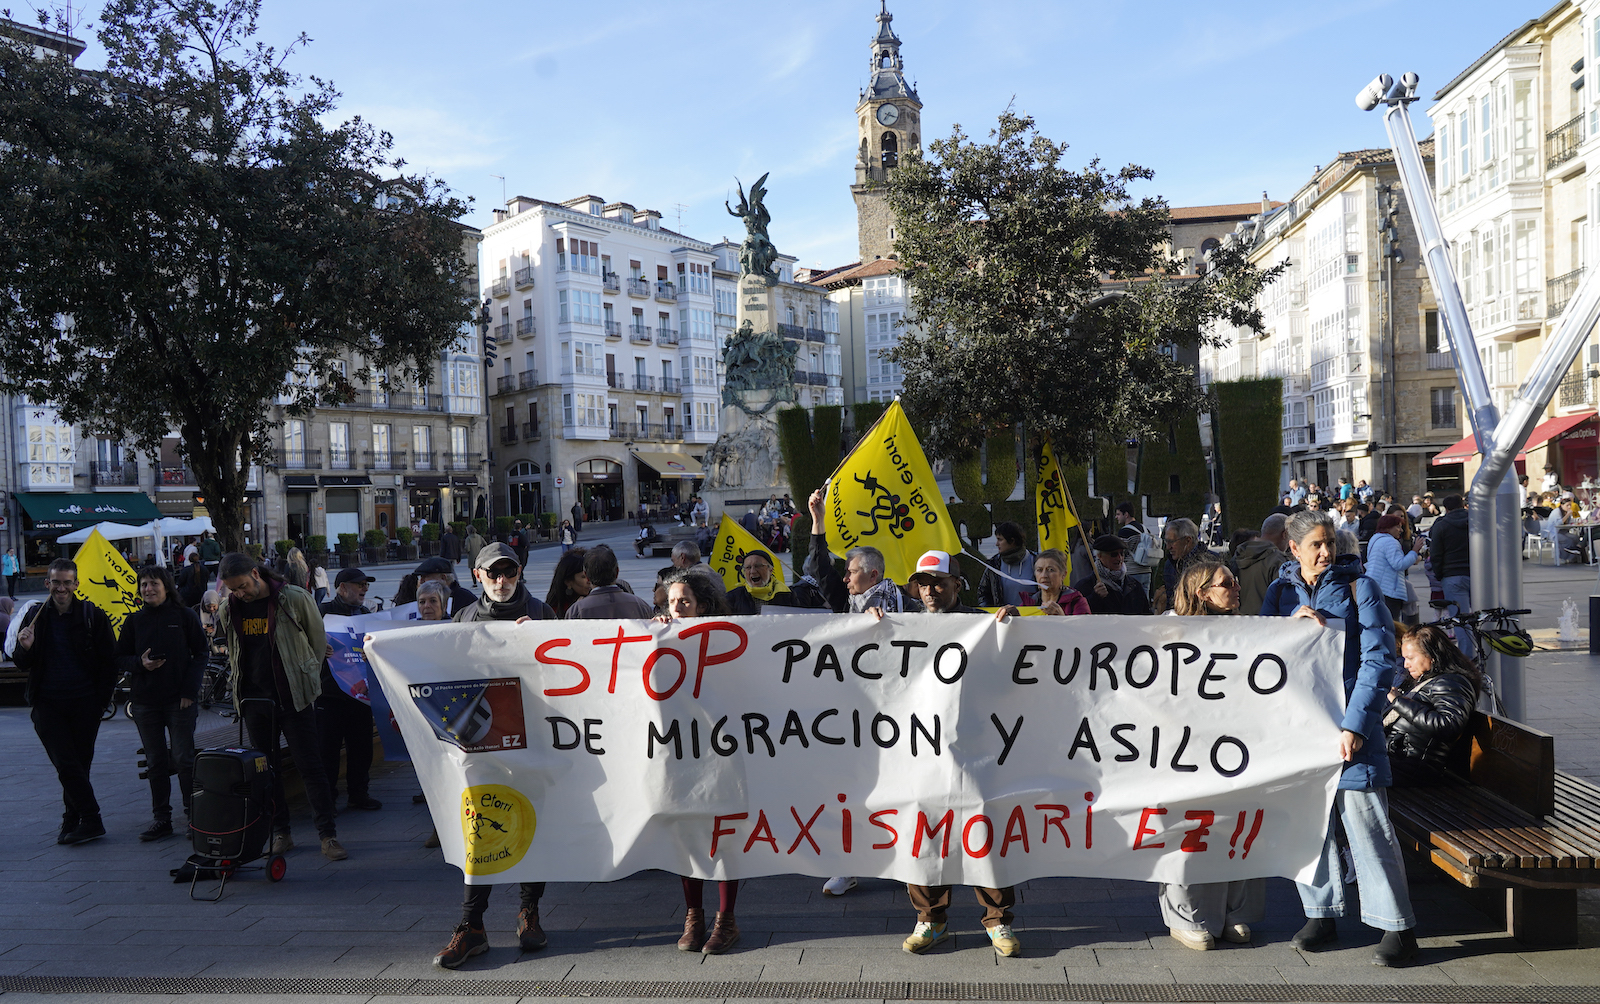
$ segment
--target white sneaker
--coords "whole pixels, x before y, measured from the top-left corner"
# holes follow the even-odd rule
[[[843,895],[857,886],[858,882],[857,878],[852,876],[838,876],[829,879],[822,889],[825,896],[835,897]]]

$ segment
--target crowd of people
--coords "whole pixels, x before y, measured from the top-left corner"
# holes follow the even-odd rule
[[[1343,481],[1329,493],[1294,482],[1259,529],[1234,534],[1223,547],[1215,519],[1171,518],[1153,534],[1134,505],[1123,503],[1097,535],[1082,529],[1073,551],[1029,551],[1022,527],[1006,521],[994,526],[996,546],[967,604],[960,556],[934,550],[922,556],[908,583],[890,582],[883,553],[869,546],[851,549],[840,572],[822,534],[813,534],[792,582],[778,583],[775,553],[757,547],[743,554],[742,584],[729,591],[692,541],[680,541],[646,593],[633,590],[610,547],[565,545],[543,599],[525,582],[527,536],[456,542],[450,555],[426,558],[402,582],[394,603],[415,603],[423,621],[682,618],[761,614],[768,606],[799,607],[834,613],[980,613],[1004,619],[1031,607],[1051,616],[1269,616],[1343,620],[1348,627],[1342,668],[1347,702],[1338,744],[1344,767],[1316,878],[1298,887],[1307,922],[1291,943],[1308,951],[1335,941],[1350,877],[1360,886],[1361,921],[1384,932],[1373,963],[1402,966],[1418,954],[1406,877],[1384,794],[1391,783],[1430,784],[1454,763],[1459,738],[1486,688],[1467,650],[1438,627],[1420,625],[1407,571],[1420,561],[1436,594],[1466,610],[1468,595],[1465,513],[1459,496],[1416,498],[1410,511],[1380,491]],[[342,691],[331,673],[323,616],[364,614],[372,577],[356,567],[340,570],[331,582],[295,549],[274,567],[238,552],[218,556],[215,590],[206,590],[205,559],[185,563],[185,583],[155,564],[136,570],[142,607],[114,635],[104,611],[78,597],[75,563],[61,558],[48,568],[49,596],[17,631],[14,659],[27,672],[33,724],[58,776],[64,805],[58,843],[81,844],[107,833],[89,776],[101,714],[119,672],[131,674],[133,716],[150,759],[151,822],[139,839],[154,842],[177,834],[169,777],[177,773],[181,808],[189,816],[198,692],[209,659],[225,659],[236,707],[252,745],[276,757],[281,735],[305,784],[322,853],[332,861],[348,858],[337,833],[336,790],[342,761],[347,809],[381,809],[369,791],[373,726],[370,706]],[[1248,943],[1265,909],[1264,885],[1258,881],[1159,887],[1160,910],[1174,940],[1201,951],[1221,941]],[[703,882],[685,876],[682,950],[717,955],[738,943],[737,882],[718,883],[716,913],[707,919]],[[484,918],[493,886],[466,885],[460,921],[434,963],[449,969],[488,949]],[[907,887],[917,918],[903,949],[917,955],[948,938],[949,886]],[[991,944],[1003,956],[1023,949],[1013,925],[1014,889],[975,889]],[[517,924],[519,948],[534,952],[547,944],[538,914],[544,883],[522,883]],[[758,539],[779,542],[793,510],[775,497],[755,519]],[[272,855],[294,847],[280,775],[273,797]],[[828,896],[847,895],[858,879],[835,875],[823,885]],[[457,554],[469,560],[475,592],[456,579]],[[822,490],[808,498],[813,526],[824,526]]]

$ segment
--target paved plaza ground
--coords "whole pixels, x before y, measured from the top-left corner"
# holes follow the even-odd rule
[[[1150,1000],[1155,1001],[1600,1001],[1600,895],[1580,893],[1581,939],[1573,948],[1529,949],[1511,940],[1454,885],[1423,869],[1412,872],[1422,949],[1421,964],[1405,970],[1377,970],[1367,963],[1378,934],[1347,921],[1335,950],[1302,954],[1287,944],[1303,920],[1291,883],[1272,880],[1267,921],[1256,926],[1255,944],[1201,953],[1182,948],[1166,934],[1150,884],[1092,879],[1045,879],[1018,888],[1017,928],[1025,949],[1020,959],[997,959],[982,932],[970,893],[957,890],[952,942],[918,958],[898,948],[915,920],[902,886],[871,879],[843,898],[824,898],[819,878],[783,876],[747,881],[739,897],[740,945],[723,957],[676,952],[684,908],[677,878],[652,871],[613,883],[551,883],[542,913],[551,944],[541,953],[519,956],[514,935],[515,893],[501,889],[487,917],[492,950],[450,975],[429,964],[459,916],[460,872],[421,845],[431,826],[409,763],[380,764],[372,786],[382,811],[341,813],[338,826],[350,860],[331,864],[318,854],[309,815],[299,806],[287,879],[273,886],[259,872],[240,875],[219,904],[196,903],[167,875],[188,853],[177,839],[141,845],[135,835],[148,821],[148,790],[135,774],[136,732],[121,715],[102,729],[95,774],[109,836],[83,846],[58,847],[59,790],[22,707],[0,707],[0,978],[6,1000],[246,1000],[539,999],[564,996],[714,1000],[765,998]],[[1555,733],[1560,766],[1600,783],[1600,660],[1574,651],[1537,654],[1526,662],[1529,723]],[[1591,567],[1529,566],[1526,570],[1529,626],[1553,628],[1567,595],[1585,610],[1596,579]],[[662,562],[637,559],[623,558],[624,574],[642,589]],[[530,577],[542,594],[558,550],[534,551]],[[400,570],[388,570],[375,592],[390,593]]]

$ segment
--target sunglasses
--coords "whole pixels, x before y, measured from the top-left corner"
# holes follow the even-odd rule
[[[520,569],[515,567],[509,568],[500,567],[483,570],[483,574],[486,579],[495,580],[515,580],[520,574]]]

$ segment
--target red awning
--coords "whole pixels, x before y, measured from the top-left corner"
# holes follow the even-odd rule
[[[1549,441],[1560,437],[1577,427],[1596,418],[1596,412],[1591,411],[1547,420],[1533,429],[1523,449],[1537,448]],[[1434,457],[1431,463],[1436,466],[1464,463],[1478,453],[1475,437],[1469,435]],[[1519,452],[1515,460],[1526,461],[1525,452]]]

